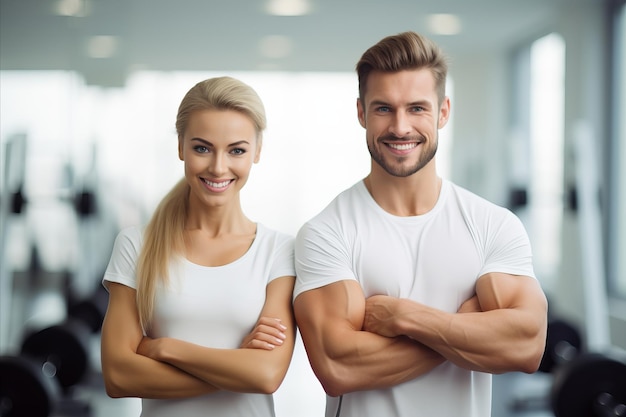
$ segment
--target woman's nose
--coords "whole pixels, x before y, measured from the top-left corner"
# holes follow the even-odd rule
[[[220,152],[216,152],[211,160],[209,168],[210,173],[215,177],[219,177],[227,172],[227,157],[224,153]]]

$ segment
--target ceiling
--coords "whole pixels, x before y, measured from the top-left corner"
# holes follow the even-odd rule
[[[164,70],[252,71],[257,70],[292,71],[352,71],[357,60],[365,49],[383,37],[406,30],[419,31],[433,38],[452,56],[477,52],[489,48],[505,48],[546,30],[548,23],[567,8],[602,3],[596,0],[311,0],[311,13],[303,16],[271,16],[264,11],[265,0],[86,0],[88,14],[83,17],[58,16],[52,12],[58,0],[0,0],[0,70],[36,70],[47,69],[76,70],[82,73],[89,84],[117,86],[123,84],[126,74],[139,69]],[[460,18],[462,29],[460,34],[452,36],[435,35],[427,26],[427,16],[433,13],[453,13]],[[115,36],[117,47],[110,58],[91,58],[86,55],[88,40],[97,35]],[[286,50],[273,56],[264,55],[260,49],[264,38],[271,35],[286,37]]]

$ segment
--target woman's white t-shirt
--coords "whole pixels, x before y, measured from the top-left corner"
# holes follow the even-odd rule
[[[257,224],[256,237],[248,250],[242,257],[227,265],[216,267],[201,266],[184,259],[170,263],[168,287],[157,290],[153,325],[149,337],[170,337],[213,348],[236,349],[251,330],[258,319],[266,297],[266,286],[274,279],[285,276],[294,276],[293,241],[292,237]],[[172,400],[142,399],[142,417],[198,417],[202,416],[231,417],[247,416],[254,417],[274,417],[273,399],[271,395],[240,393],[222,391],[198,397]],[[143,231],[136,227],[130,227],[121,231],[116,239],[111,257],[102,283],[115,282],[137,289],[136,265],[143,241]]]

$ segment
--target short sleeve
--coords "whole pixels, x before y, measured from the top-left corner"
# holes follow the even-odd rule
[[[507,209],[501,209],[502,217],[497,221],[490,222],[486,241],[484,266],[480,275],[491,272],[498,272],[535,277],[533,265],[531,245],[526,231],[520,219]]]
[[[120,231],[115,240],[111,256],[103,278],[103,285],[108,288],[108,282],[113,282],[122,284],[130,287],[136,289],[137,284],[136,271],[136,266],[142,243],[142,232],[136,227],[130,227]]]
[[[282,234],[277,234],[276,241],[274,248],[273,262],[270,268],[268,283],[279,277],[290,276],[295,276],[294,257],[294,237]]]
[[[299,231],[296,237],[295,249],[296,265],[296,281],[294,291],[294,299],[303,292],[321,287],[341,280],[356,279],[352,266],[350,253],[344,240],[335,229],[324,223],[306,223]]]

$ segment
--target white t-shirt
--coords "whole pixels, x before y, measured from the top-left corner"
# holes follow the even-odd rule
[[[295,275],[292,237],[257,224],[256,236],[248,251],[240,258],[229,264],[217,267],[200,266],[185,259],[171,263],[169,271],[170,286],[158,289],[155,302],[154,323],[150,337],[171,337],[214,348],[236,349],[251,330],[258,319],[266,297],[266,286],[275,278]],[[275,416],[272,395],[239,393],[223,391],[189,399],[166,400],[142,399],[142,416],[148,417],[197,416],[237,417],[241,416],[268,417]],[[119,283],[136,289],[136,264],[143,241],[143,231],[134,226],[121,231],[116,239],[112,255],[103,280],[105,287],[109,281]]]
[[[357,280],[367,297],[377,294],[406,298],[452,313],[466,300],[474,294],[476,279],[489,272],[499,272],[534,277],[530,244],[525,230],[519,219],[507,209],[495,205],[444,179],[438,201],[432,211],[420,216],[398,217],[384,211],[371,197],[362,180],[339,195],[319,214],[304,225],[296,238],[296,280],[294,299],[303,292],[341,280]],[[447,361],[426,375],[388,389],[356,392],[343,395],[340,417],[422,417],[486,417],[491,413],[491,375],[462,369]],[[326,417],[335,417],[339,399],[328,397]]]

